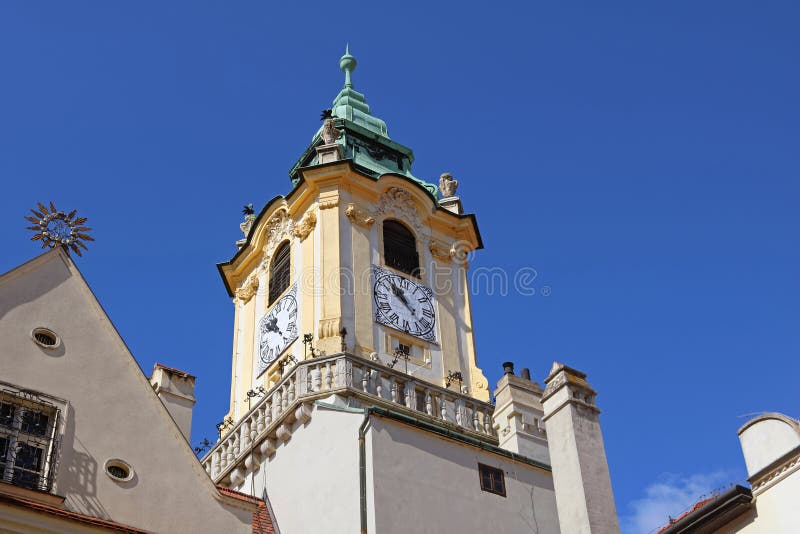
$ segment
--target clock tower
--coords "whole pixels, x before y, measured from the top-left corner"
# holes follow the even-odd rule
[[[249,411],[252,397],[275,386],[300,361],[343,353],[411,375],[415,381],[431,384],[483,402],[489,402],[488,382],[477,364],[470,305],[467,254],[483,246],[474,215],[463,213],[456,191],[457,182],[448,174],[442,174],[438,187],[412,175],[413,151],[389,138],[386,123],[372,114],[363,94],[356,91],[351,79],[357,60],[347,51],[339,63],[346,80],[330,109],[323,112],[323,123],[289,173],[292,187],[286,195],[273,198],[257,213],[250,209],[241,227],[245,235],[232,259],[217,266],[235,306],[230,417],[235,423]]]

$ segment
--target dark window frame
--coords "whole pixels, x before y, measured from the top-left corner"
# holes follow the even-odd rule
[[[51,491],[59,454],[58,440],[61,409],[34,394],[4,389],[0,391],[0,411],[2,415],[0,422],[0,481],[14,485],[46,492]]]
[[[274,254],[270,265],[269,280],[269,295],[268,306],[272,305],[285,291],[289,287],[291,279],[291,245],[290,241],[285,241],[277,247]]]
[[[385,265],[399,271],[421,279],[420,261],[416,236],[404,223],[395,219],[385,219],[382,224],[383,240],[383,256]]]
[[[492,493],[503,497],[507,497],[506,486],[504,478],[504,470],[484,464],[478,462],[478,467],[480,486],[482,491]]]

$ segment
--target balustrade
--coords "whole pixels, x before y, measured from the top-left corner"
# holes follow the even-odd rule
[[[411,376],[378,363],[349,355],[337,355],[324,358],[316,358],[300,362],[286,372],[280,381],[271,388],[251,409],[209,452],[202,461],[204,468],[215,481],[241,462],[252,453],[260,454],[262,458],[275,452],[275,434],[281,439],[287,438],[286,433],[291,426],[285,419],[291,415],[305,423],[311,416],[308,407],[303,408],[302,403],[323,397],[329,392],[344,396],[353,395],[361,397],[361,406],[369,406],[371,398],[375,404],[409,410],[423,417],[458,426],[466,431],[489,436],[495,436],[491,418],[494,407],[456,391],[423,382],[419,383]]]

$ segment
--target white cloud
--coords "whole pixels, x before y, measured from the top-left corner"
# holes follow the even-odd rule
[[[659,476],[657,480],[649,485],[644,492],[644,497],[632,501],[627,504],[628,513],[620,516],[621,529],[624,534],[647,534],[653,532],[668,522],[670,516],[677,517],[710,491],[732,482],[731,473],[720,471],[716,472],[686,476],[666,473]]]

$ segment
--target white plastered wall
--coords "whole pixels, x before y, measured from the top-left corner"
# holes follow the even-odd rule
[[[554,491],[550,472],[465,444],[380,417],[372,417],[368,440],[371,460],[369,474],[374,484],[369,512],[371,532],[385,533],[432,532],[484,533],[489,532],[536,532],[543,534],[559,532]],[[480,490],[478,462],[504,470],[507,496],[503,497]]]

